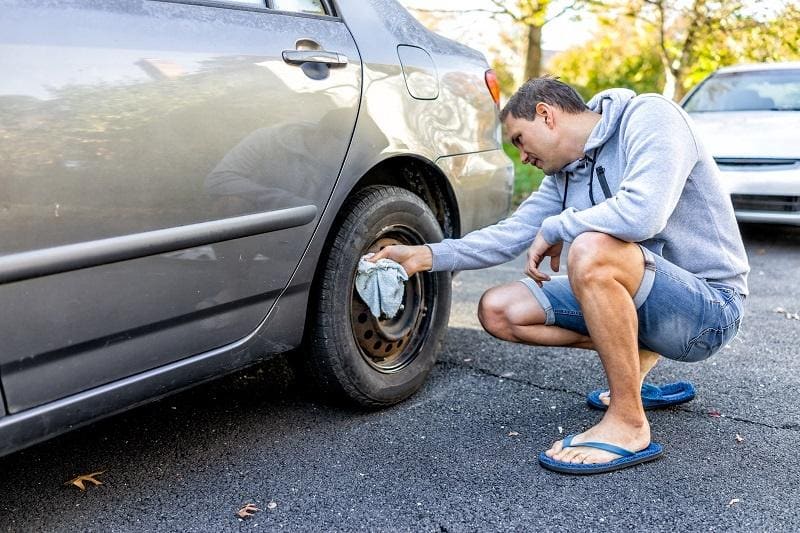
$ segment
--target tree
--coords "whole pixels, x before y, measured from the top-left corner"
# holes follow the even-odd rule
[[[542,29],[546,24],[570,11],[589,3],[589,0],[573,0],[560,7],[557,12],[548,16],[548,11],[556,4],[550,0],[489,0],[489,8],[459,9],[454,10],[421,8],[408,4],[408,8],[416,13],[487,13],[490,17],[500,20],[510,20],[524,29],[524,40],[525,44],[523,80],[540,76],[542,71]]]
[[[600,17],[598,28],[592,39],[581,45],[567,50],[554,57],[549,63],[549,71],[574,86],[586,100],[598,92],[609,87],[627,87],[639,93],[650,92],[661,92],[664,82],[664,74],[655,37],[642,22],[637,21],[633,24],[626,20],[621,20],[609,17]]]
[[[699,79],[721,65],[734,63],[757,53],[754,40],[771,36],[771,52],[763,55],[776,59],[782,55],[796,56],[798,28],[797,19],[798,8],[790,3],[778,16],[774,13],[770,16],[758,12],[759,3],[754,1],[734,0],[597,0],[592,3],[595,11],[609,17],[624,20],[631,24],[644,23],[653,34],[663,71],[663,95],[677,100]],[[777,49],[793,47],[796,52],[783,55]],[[698,65],[705,65],[698,70]]]
[[[674,2],[659,0],[634,0],[610,2],[599,0],[594,5],[601,23],[591,42],[558,55],[551,64],[552,70],[578,86],[586,96],[609,86],[625,86],[640,92],[658,92],[678,100],[690,88],[719,67],[743,62],[782,61],[800,58],[800,52],[797,37],[800,33],[800,7],[790,4],[781,11],[768,13],[759,12],[755,3],[707,0],[689,0]]]

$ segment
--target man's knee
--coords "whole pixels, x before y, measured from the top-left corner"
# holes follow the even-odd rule
[[[478,317],[484,329],[492,335],[498,338],[519,343],[521,328],[526,329],[530,326],[544,324],[545,320],[545,314],[541,307],[529,290],[523,283],[516,282],[492,288],[485,292],[480,300],[478,310]],[[530,336],[532,332],[528,331],[526,337]]]
[[[596,282],[606,282],[612,279],[618,279],[625,278],[626,284],[631,276],[636,279],[642,279],[639,273],[643,268],[643,257],[637,244],[625,242],[607,234],[596,232],[588,232],[578,235],[571,245],[568,256],[568,270],[571,283],[576,293],[583,287],[590,286]]]
[[[508,338],[509,322],[507,314],[508,302],[504,292],[499,287],[495,287],[488,290],[481,296],[478,307],[478,317],[482,326],[487,332],[496,337],[504,339]]]

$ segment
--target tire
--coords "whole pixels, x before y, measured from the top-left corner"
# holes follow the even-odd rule
[[[305,367],[322,393],[331,399],[348,400],[362,406],[377,407],[392,405],[409,397],[421,387],[435,363],[448,323],[451,293],[451,276],[449,272],[419,273],[406,282],[404,305],[395,319],[376,319],[357,294],[354,283],[359,259],[366,253],[376,251],[389,244],[420,244],[440,241],[443,236],[441,228],[430,209],[421,198],[404,189],[386,186],[371,186],[358,192],[345,205],[336,223],[328,246],[321,259],[310,304],[306,334]]]

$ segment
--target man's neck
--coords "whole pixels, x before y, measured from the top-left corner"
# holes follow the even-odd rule
[[[573,120],[570,125],[570,129],[572,133],[571,138],[575,141],[571,147],[576,159],[583,157],[585,146],[592,132],[602,117],[600,114],[593,111],[587,111],[573,116]]]

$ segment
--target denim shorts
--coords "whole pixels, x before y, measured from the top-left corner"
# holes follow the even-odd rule
[[[725,285],[704,280],[673,264],[641,246],[645,260],[645,271],[643,279],[634,297],[639,323],[639,346],[676,361],[695,362],[706,359],[730,342],[737,334],[743,313],[744,297],[734,289]],[[544,282],[541,289],[530,277],[521,280],[531,291],[546,313],[546,325],[553,325],[589,336],[580,305],[573,293],[567,276],[553,276],[551,281]]]

